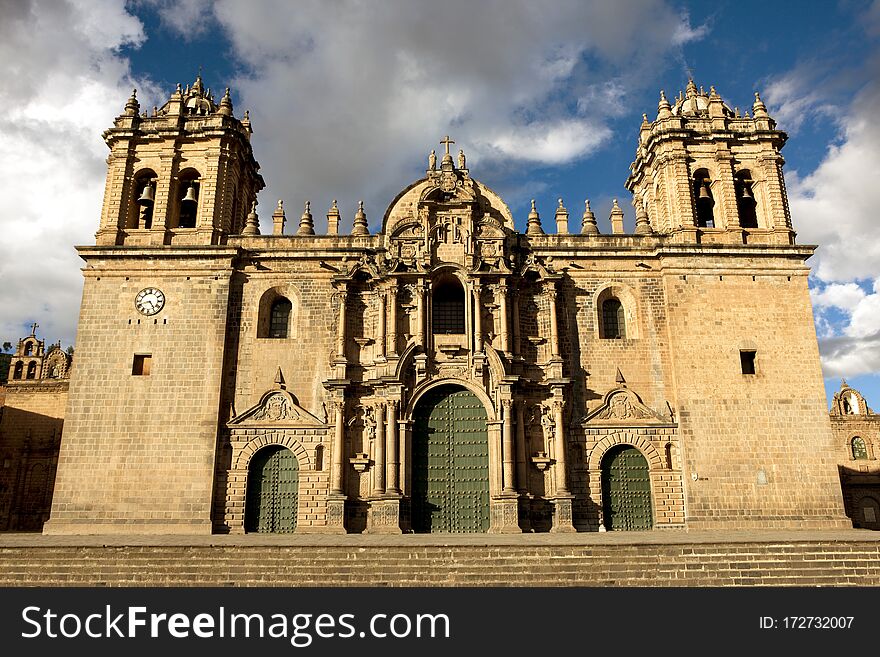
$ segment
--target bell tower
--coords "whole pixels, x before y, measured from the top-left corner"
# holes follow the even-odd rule
[[[626,186],[633,194],[633,203],[637,212],[646,211],[653,231],[683,242],[714,243],[795,244],[782,170],[784,162],[780,152],[787,139],[786,133],[778,129],[757,92],[750,113],[730,108],[712,86],[707,93],[690,80],[685,91],[670,102],[661,90],[656,119],[650,123],[645,115],[641,126],[637,151]]]
[[[235,118],[228,88],[218,104],[199,76],[192,85],[182,89],[180,84],[163,106],[141,114],[135,91],[128,100],[123,112],[102,136],[111,149],[100,226],[95,238],[98,246],[223,245],[228,235],[242,232],[248,211],[264,183],[250,145],[251,128],[247,111],[241,120]]]

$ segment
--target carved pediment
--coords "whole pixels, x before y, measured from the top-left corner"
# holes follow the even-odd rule
[[[261,426],[269,424],[274,425],[297,426],[325,426],[324,422],[300,406],[293,395],[281,388],[264,393],[258,404],[250,408],[229,422],[227,426],[242,425],[257,425]]]
[[[505,233],[503,227],[500,221],[486,212],[483,217],[479,222],[477,228],[477,236],[481,238],[505,238]]]
[[[394,239],[423,239],[423,226],[418,221],[412,220],[408,222],[397,226],[394,231],[392,237]]]
[[[596,424],[603,425],[626,424],[672,424],[671,418],[663,416],[644,404],[636,393],[623,386],[611,390],[605,395],[602,405],[590,412],[581,420],[581,424]]]
[[[342,264],[345,272],[343,276],[339,277],[343,280],[351,280],[359,273],[364,273],[372,277],[379,277],[381,274],[376,261],[375,255],[369,254],[364,254],[356,259],[343,258]]]
[[[552,258],[545,259],[535,256],[535,254],[530,252],[526,257],[522,263],[520,270],[521,276],[530,273],[536,274],[539,279],[548,279],[559,278],[559,274],[553,268]]]

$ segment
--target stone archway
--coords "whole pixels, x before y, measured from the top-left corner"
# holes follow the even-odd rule
[[[630,445],[622,444],[614,447],[606,452],[602,459],[601,470],[601,477],[603,512],[603,522],[606,530],[650,530],[653,526],[653,520],[650,477],[648,461],[638,449]]]
[[[244,523],[246,532],[273,533],[292,533],[296,530],[298,507],[299,462],[292,451],[280,445],[269,445],[256,452],[249,463],[245,516]]]
[[[459,385],[445,384],[429,390],[418,400],[413,413],[412,503],[411,510],[413,531],[421,533],[453,532],[458,533],[473,533],[486,532],[489,528],[489,455],[487,413],[484,405],[474,393]]]

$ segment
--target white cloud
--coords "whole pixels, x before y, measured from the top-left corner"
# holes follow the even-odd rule
[[[264,200],[282,198],[295,208],[308,197],[316,208],[326,207],[336,197],[349,223],[357,200],[364,199],[374,229],[389,200],[423,168],[429,150],[448,132],[465,151],[471,168],[511,171],[538,165],[555,166],[591,155],[610,138],[609,119],[621,113],[623,90],[660,65],[664,55],[682,43],[682,30],[690,30],[688,18],[659,0],[635,0],[625,3],[534,0],[489,0],[476,7],[467,1],[366,3],[339,1],[330,12],[325,2],[266,2],[254,4],[220,0],[214,6],[215,15],[251,74],[237,81],[241,109],[250,108],[255,132],[253,141],[267,182],[261,208],[271,205]],[[697,38],[706,30],[696,29],[685,40]]]
[[[811,298],[814,306],[822,308],[825,307],[834,307],[846,310],[851,312],[865,299],[866,295],[863,289],[857,283],[847,283],[845,284],[832,284],[828,285],[823,288],[815,287],[810,290]]]
[[[690,23],[690,18],[688,12],[683,12],[680,16],[680,21],[673,33],[672,40],[673,44],[679,46],[695,41],[699,41],[709,34],[711,27],[708,21],[699,26],[693,27]]]
[[[874,83],[857,96],[848,112],[841,120],[844,142],[831,146],[824,160],[814,172],[803,178],[795,174],[787,176],[792,219],[800,242],[820,245],[812,262],[814,275],[823,282],[843,282],[880,277],[880,224],[877,220],[877,210],[880,206],[880,126],[873,115],[880,99],[880,85]]]
[[[815,282],[810,294],[815,308],[817,332],[825,377],[853,376],[880,371],[880,277],[873,282],[872,291],[867,293],[856,283],[832,284],[822,287],[821,283]]]
[[[553,124],[533,123],[525,127],[515,126],[511,127],[508,132],[496,135],[488,140],[488,152],[496,151],[502,156],[548,164],[563,164],[589,153],[610,137],[611,131],[603,125],[594,125],[584,120],[561,120]]]
[[[69,343],[75,335],[82,279],[78,271],[82,264],[72,245],[93,243],[104,185],[106,148],[99,137],[121,110],[132,84],[127,62],[116,50],[124,44],[137,45],[145,39],[140,22],[126,12],[122,3],[105,0],[87,3],[37,1],[6,4],[0,30],[0,61],[4,62],[4,75],[0,79],[0,153],[0,231],[4,236],[0,244],[0,336],[14,342],[32,320],[41,323],[40,335],[51,341],[61,339]]]
[[[762,92],[762,97],[780,128],[792,134],[796,134],[806,121],[819,117],[834,121],[839,110],[825,99],[822,85],[817,82],[816,71],[809,67],[804,66],[768,82]]]
[[[215,26],[213,19],[212,0],[141,0],[144,4],[153,6],[159,13],[165,26],[171,28],[186,39],[202,35]]]

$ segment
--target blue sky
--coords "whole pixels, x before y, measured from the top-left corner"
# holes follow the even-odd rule
[[[630,196],[623,187],[634,152],[642,112],[654,119],[660,88],[672,98],[692,75],[698,85],[714,86],[729,105],[750,109],[756,89],[790,139],[783,153],[794,224],[800,242],[821,245],[811,264],[811,286],[827,388],[835,390],[842,375],[880,406],[880,231],[874,218],[880,203],[880,128],[871,121],[878,101],[880,6],[870,2],[680,2],[486,1],[402,2],[236,2],[231,0],[50,2],[46,0],[15,0],[0,5],[0,102],[5,109],[0,121],[0,220],[5,238],[0,246],[0,338],[14,342],[34,320],[49,341],[74,342],[81,283],[80,264],[70,245],[93,243],[103,191],[105,148],[100,138],[135,86],[143,108],[162,104],[178,82],[191,83],[199,71],[218,96],[230,86],[237,116],[249,108],[254,128],[253,145],[267,183],[258,208],[265,222],[280,197],[294,223],[307,198],[317,219],[335,197],[348,223],[362,198],[373,229],[395,193],[422,174],[428,153],[447,132],[466,153],[472,173],[503,195],[523,228],[531,197],[549,226],[557,198],[562,197],[576,225],[586,197],[606,231],[612,199],[618,198],[632,227]]]

